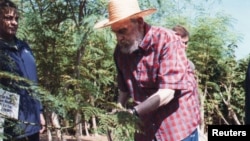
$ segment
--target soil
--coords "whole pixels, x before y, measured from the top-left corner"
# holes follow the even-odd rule
[[[108,140],[107,136],[101,135],[98,135],[94,136],[82,136],[80,137],[81,141],[108,141]],[[63,139],[61,141],[76,141],[78,140],[73,136],[67,135],[63,135]],[[40,134],[40,141],[48,141],[47,133],[46,132],[42,134]],[[60,141],[57,137],[56,136],[55,134],[52,134],[52,141]]]
[[[97,136],[92,135],[90,136],[82,136],[80,137],[81,141],[109,141],[107,136],[105,135],[95,135]],[[52,140],[50,141],[77,141],[77,139],[72,135],[63,135],[63,139],[61,140],[59,140],[56,136],[56,134],[52,133]],[[202,134],[199,130],[199,140],[202,141],[208,141],[207,136],[208,135]],[[40,141],[49,141],[47,137],[47,133],[46,132],[42,134],[40,134]]]

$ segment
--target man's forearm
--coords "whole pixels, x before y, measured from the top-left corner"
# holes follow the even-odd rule
[[[124,92],[119,90],[118,94],[119,93],[117,102],[119,103],[117,104],[120,104],[124,107],[129,98],[129,93],[128,92]]]
[[[155,110],[160,107],[167,104],[168,103],[174,98],[174,95],[175,91],[170,89],[159,89],[156,93],[151,96],[143,102],[134,107],[138,114],[141,115],[142,115]]]

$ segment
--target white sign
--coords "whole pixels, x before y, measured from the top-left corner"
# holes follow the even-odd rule
[[[18,94],[9,92],[10,91],[6,91],[2,89],[0,89],[0,114],[11,118],[18,119],[19,103],[20,96]]]

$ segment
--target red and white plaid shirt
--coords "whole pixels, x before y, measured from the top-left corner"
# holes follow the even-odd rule
[[[119,46],[116,47],[114,57],[118,73],[118,88],[122,91],[129,92],[135,103],[139,104],[153,94],[159,89],[171,89],[176,90],[175,97],[171,102],[166,105],[161,107],[154,111],[145,115],[141,115],[140,117],[144,124],[143,128],[144,134],[135,134],[136,141],[152,141],[153,137],[160,141],[178,141],[182,140],[191,134],[196,129],[200,122],[200,113],[198,96],[197,83],[192,72],[185,52],[185,48],[181,41],[180,37],[175,35],[174,31],[159,27],[151,26],[145,23],[145,27],[146,34],[140,46],[140,49],[131,54],[124,54],[120,52]]]

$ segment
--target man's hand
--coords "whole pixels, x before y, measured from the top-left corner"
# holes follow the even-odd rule
[[[41,123],[41,128],[39,132],[42,133],[46,130],[45,124],[46,125],[45,119],[42,113],[40,115],[40,123],[41,121],[40,125]]]
[[[114,114],[120,112],[129,112],[130,113],[128,109],[125,108],[119,103],[117,104],[115,109],[111,109],[113,110],[107,114]]]

